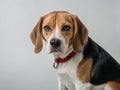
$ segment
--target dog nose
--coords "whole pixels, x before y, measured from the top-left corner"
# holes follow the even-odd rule
[[[58,39],[53,39],[50,41],[50,45],[55,48],[59,47],[61,43],[62,42]]]

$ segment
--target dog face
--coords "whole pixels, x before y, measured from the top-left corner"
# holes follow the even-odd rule
[[[65,13],[58,13],[56,16],[56,13],[53,13],[45,17],[43,22],[42,29],[43,36],[44,38],[47,43],[47,49],[49,53],[53,52],[54,53],[65,53],[71,44],[73,37],[73,32],[74,34],[73,27],[73,23],[72,19],[70,15]]]
[[[31,39],[33,43],[35,46],[35,52],[37,53],[41,51],[42,47],[42,38],[46,41],[47,45],[47,49],[48,53],[53,53],[58,54],[65,53],[71,45],[73,47],[75,51],[79,52],[82,51],[84,45],[87,39],[88,35],[87,29],[85,27],[81,22],[76,16],[64,11],[59,11],[57,12],[53,12],[46,15],[40,18],[39,22],[37,24],[33,30],[31,34]]]

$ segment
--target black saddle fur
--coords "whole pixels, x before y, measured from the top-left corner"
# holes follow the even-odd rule
[[[93,58],[93,64],[92,69],[93,75],[90,81],[90,83],[94,85],[98,85],[103,84],[109,81],[115,81],[119,83],[120,83],[120,64],[108,53],[101,47],[96,43],[89,37],[88,40],[87,44],[85,45],[83,53],[85,59],[86,58]]]

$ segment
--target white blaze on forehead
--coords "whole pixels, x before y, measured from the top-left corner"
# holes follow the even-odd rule
[[[56,38],[58,39],[63,38],[63,35],[62,35],[58,26],[57,19],[56,22],[56,26],[55,33],[54,33]]]

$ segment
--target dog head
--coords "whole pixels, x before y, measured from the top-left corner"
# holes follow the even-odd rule
[[[42,39],[43,38],[47,44],[47,49],[48,53],[52,53],[61,54],[65,53],[71,45],[76,52],[80,52],[82,51],[85,44],[88,38],[88,32],[86,28],[82,23],[77,16],[73,15],[68,12],[64,11],[56,11],[54,12],[49,13],[46,15],[41,17],[39,21],[36,25],[31,33],[30,38],[31,36],[32,43],[34,44],[35,48],[35,53],[36,53],[40,52],[43,46]]]

